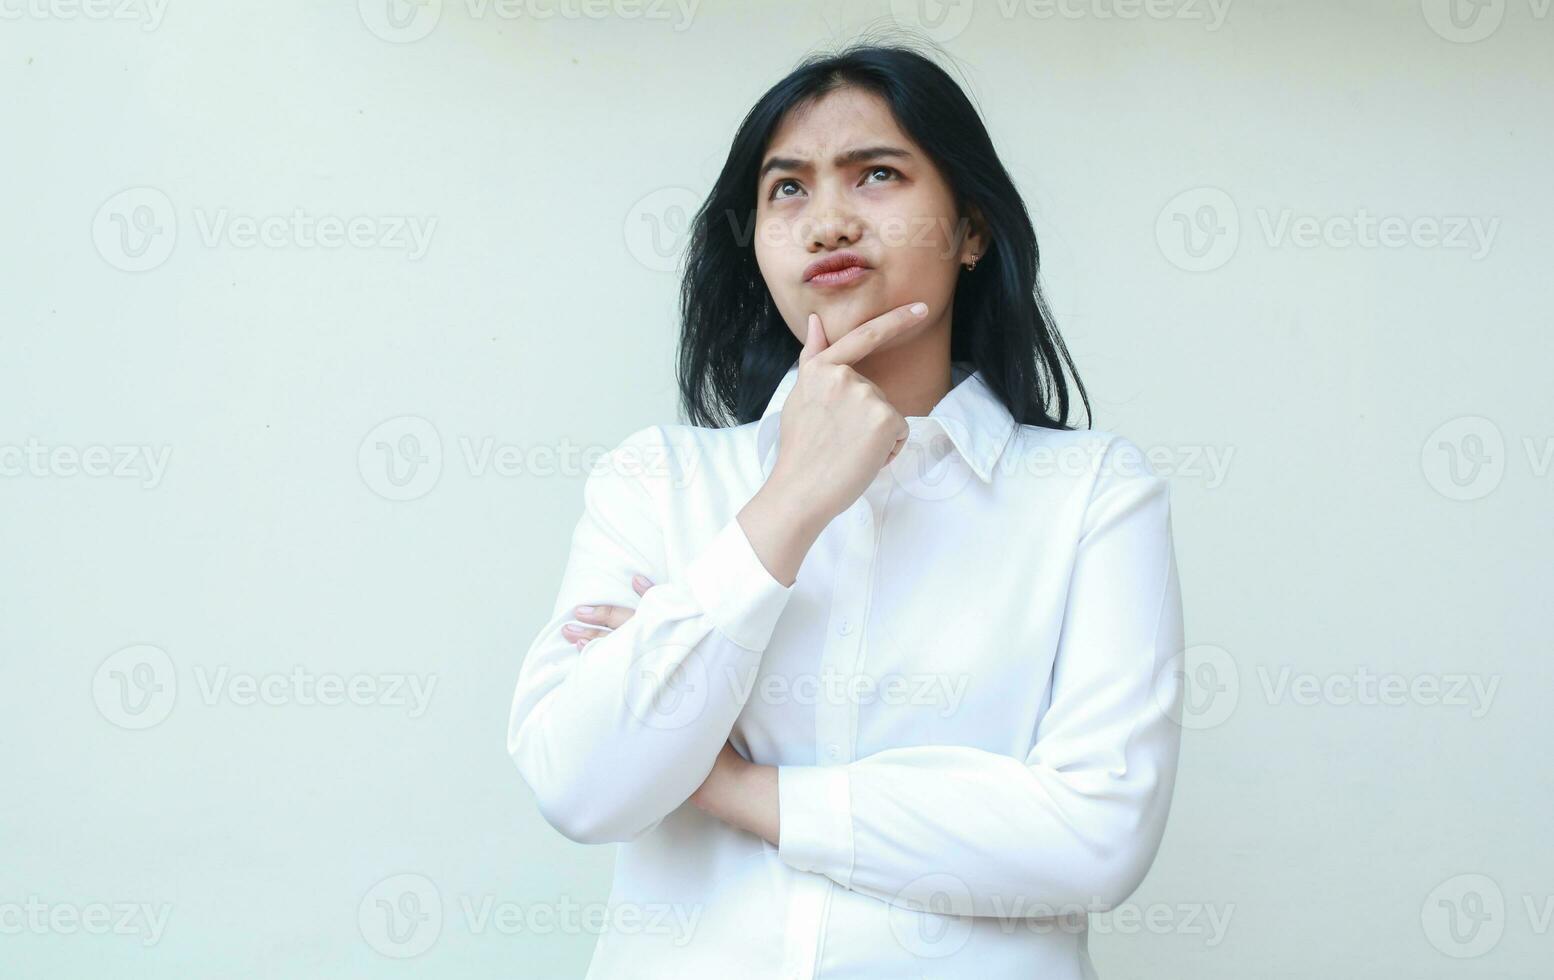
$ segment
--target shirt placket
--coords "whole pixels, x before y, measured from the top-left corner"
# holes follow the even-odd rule
[[[853,761],[856,742],[857,706],[851,683],[863,661],[865,632],[883,512],[895,479],[884,469],[881,474],[841,517],[838,528],[846,537],[833,572],[832,600],[818,668],[818,685],[815,715],[815,764],[822,766],[844,765]],[[790,963],[800,964],[788,973],[792,980],[816,980],[826,914],[834,881],[822,875],[802,875],[794,908],[795,948],[790,951]]]
[[[863,661],[865,624],[868,615],[883,508],[893,482],[888,470],[881,470],[881,474],[846,512],[847,540],[836,565],[829,621],[820,665],[821,683],[815,716],[817,765],[846,765],[854,760],[857,706],[851,685]]]

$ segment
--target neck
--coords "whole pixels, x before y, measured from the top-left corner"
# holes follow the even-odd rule
[[[873,352],[853,365],[854,369],[879,387],[892,406],[904,417],[926,417],[951,389],[953,374],[950,358],[949,330],[936,328],[920,332],[910,343]]]

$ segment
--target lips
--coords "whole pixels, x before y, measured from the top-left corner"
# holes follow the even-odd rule
[[[835,273],[852,268],[867,269],[872,267],[858,254],[850,252],[842,252],[826,256],[812,263],[806,267],[803,277],[806,282],[813,280],[817,276],[823,276],[829,273]]]

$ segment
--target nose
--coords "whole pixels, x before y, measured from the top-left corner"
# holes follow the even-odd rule
[[[819,191],[815,201],[815,216],[806,230],[811,250],[832,250],[856,244],[862,235],[861,220],[855,211],[847,205],[845,196],[835,197]]]

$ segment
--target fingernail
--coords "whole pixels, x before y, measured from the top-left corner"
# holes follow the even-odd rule
[[[567,623],[562,628],[563,633],[569,633],[576,634],[581,633],[582,628],[574,624]]]
[[[581,615],[593,615],[596,609],[596,607],[592,605],[579,605],[575,607],[576,612]]]
[[[639,574],[633,576],[633,582],[640,585],[649,586],[652,584],[650,580]]]
[[[919,302],[912,304],[909,308],[910,312],[916,315],[924,315],[927,311],[927,304]]]

